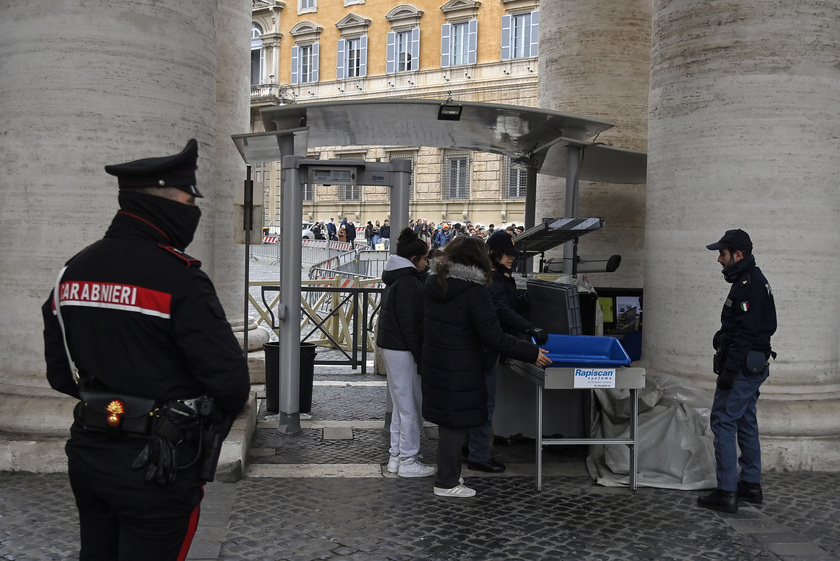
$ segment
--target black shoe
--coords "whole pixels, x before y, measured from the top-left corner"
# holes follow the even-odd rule
[[[699,496],[697,500],[699,506],[706,508],[729,513],[737,513],[738,509],[738,499],[735,491],[724,491],[717,489],[711,493],[703,496]]]
[[[754,483],[739,481],[737,492],[737,498],[746,502],[756,504],[763,504],[763,495],[760,483]]]
[[[471,470],[493,473],[499,473],[504,472],[506,468],[505,465],[492,458],[487,462],[468,461],[467,467]]]

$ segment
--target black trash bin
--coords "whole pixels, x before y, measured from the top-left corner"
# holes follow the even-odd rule
[[[314,364],[316,353],[316,344],[301,342],[300,347],[300,370],[299,413],[311,413],[314,372]],[[277,342],[264,343],[265,363],[266,410],[271,413],[279,413],[279,341]]]

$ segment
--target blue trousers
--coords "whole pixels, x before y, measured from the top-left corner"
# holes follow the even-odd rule
[[[485,360],[485,379],[487,387],[488,403],[488,418],[483,426],[469,429],[469,461],[486,463],[491,459],[490,448],[490,435],[492,431],[492,421],[495,407],[496,395],[497,363],[499,355],[493,354]]]
[[[739,478],[738,468],[740,465],[740,479],[745,482],[759,483],[761,478],[761,451],[756,413],[756,404],[760,394],[759,388],[769,375],[769,367],[759,374],[748,373],[743,366],[735,378],[731,389],[727,390],[716,389],[710,417],[710,423],[714,436],[717,488],[726,491],[736,491]]]

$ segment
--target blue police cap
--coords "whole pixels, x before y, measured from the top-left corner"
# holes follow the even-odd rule
[[[727,230],[723,236],[718,242],[705,246],[710,250],[721,250],[719,249],[739,250],[748,252],[752,252],[752,243],[748,234],[744,231],[740,229]]]
[[[180,153],[169,156],[141,159],[121,164],[105,166],[105,171],[109,174],[117,177],[120,189],[134,189],[152,187],[173,187],[198,197],[203,197],[196,185],[196,177],[195,172],[197,168],[198,146],[195,139],[191,139]]]

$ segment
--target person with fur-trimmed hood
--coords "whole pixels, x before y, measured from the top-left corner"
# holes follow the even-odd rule
[[[483,426],[488,416],[487,390],[484,372],[485,348],[543,367],[551,363],[545,352],[532,343],[518,339],[503,332],[487,288],[491,281],[492,268],[485,243],[480,239],[468,236],[458,236],[448,243],[442,257],[432,262],[431,274],[425,285],[422,361],[421,368],[424,419],[439,426],[438,455],[438,468],[434,486],[434,494],[446,497],[472,497],[476,491],[465,486],[461,477],[461,450],[469,428]]]

